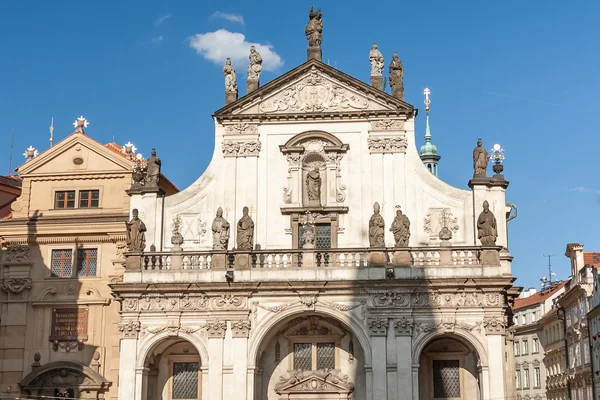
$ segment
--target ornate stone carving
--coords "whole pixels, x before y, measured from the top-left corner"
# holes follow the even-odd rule
[[[267,113],[280,112],[316,112],[331,111],[364,110],[368,108],[369,104],[368,100],[355,94],[323,77],[319,71],[313,66],[307,76],[294,85],[285,89],[273,98],[265,100],[260,106],[260,111]]]
[[[263,60],[261,56],[256,49],[254,45],[250,49],[249,59],[248,74],[248,80],[254,80],[258,81],[260,77],[260,74],[262,70],[262,64]]]
[[[435,240],[439,238],[442,239],[439,234],[440,231],[444,229],[444,227],[448,229],[452,235],[456,234],[459,230],[458,218],[453,215],[449,208],[435,209],[430,208],[429,211],[424,218],[424,231],[430,235],[430,239]]]
[[[369,241],[370,247],[385,247],[384,234],[385,223],[383,218],[380,213],[380,207],[378,202],[375,202],[373,207],[374,212],[369,221]]]
[[[162,294],[153,294],[143,295],[138,298],[125,298],[122,302],[122,312],[145,312],[168,311],[197,311],[206,310],[212,308],[219,309],[223,307],[217,307],[214,303],[210,304],[209,299],[205,294],[201,293],[183,294],[183,296],[179,294],[160,295]]]
[[[368,147],[371,154],[399,153],[405,153],[408,145],[408,141],[405,137],[401,136],[402,137],[368,137]]]
[[[172,230],[171,243],[174,247],[174,251],[181,251],[181,244],[183,244],[184,240],[183,236],[181,232],[182,220],[179,214],[173,218],[172,226]]]
[[[298,303],[300,302],[298,301],[288,303],[284,303],[276,306],[267,306],[261,305],[256,301],[252,304],[260,308],[273,313],[278,313],[285,310],[290,307]]]
[[[13,244],[9,244],[4,252],[5,254],[5,261],[10,263],[15,262],[25,262],[29,261],[30,254],[29,251],[29,246],[27,245]]]
[[[223,211],[220,206],[217,210],[215,219],[214,219],[212,224],[213,240],[213,249],[220,250],[227,250],[228,246],[229,238],[230,224],[223,217]]]
[[[320,9],[315,12],[312,5],[309,12],[309,20],[305,28],[305,33],[310,47],[320,47],[322,43],[322,31],[323,27],[322,18],[322,14]]]
[[[305,185],[305,189],[307,198],[309,202],[314,202],[320,205],[321,195],[321,188],[322,180],[320,174],[319,168],[316,167],[310,171],[306,174]]]
[[[258,124],[238,123],[234,124],[225,126],[225,132],[230,135],[235,134],[245,134],[256,135],[258,132]]]
[[[398,57],[397,53],[394,52],[392,59],[389,65],[389,80],[392,91],[392,96],[404,101],[403,69],[403,65],[401,61]]]
[[[454,293],[445,293],[441,294],[435,291],[423,292],[412,292],[400,290],[388,291],[373,294],[371,298],[371,302],[375,308],[407,308],[412,307],[416,308],[447,307],[455,308],[458,307],[496,307],[500,305],[500,297],[498,293],[484,293],[480,291],[472,290],[468,291],[462,289]]]
[[[225,333],[227,329],[227,323],[224,321],[214,320],[216,321],[211,321],[207,322],[206,326],[206,330],[208,337],[214,337],[223,338],[225,337]]]
[[[202,328],[186,327],[182,327],[180,323],[173,322],[166,325],[155,327],[144,327],[146,332],[156,334],[161,333],[166,331],[172,336],[178,336],[179,332],[183,332],[188,334],[192,334],[196,332]]]
[[[225,64],[222,69],[225,79],[225,90],[228,92],[238,92],[237,79],[235,68],[232,65],[230,58],[227,58]]]
[[[309,392],[310,393],[321,392],[344,393],[348,395],[354,391],[354,384],[349,381],[349,377],[338,370],[328,370],[304,371],[293,370],[287,372],[289,376],[281,376],[278,383],[273,387],[278,394],[285,394]]]
[[[403,214],[401,210],[397,210],[394,220],[390,229],[394,236],[395,242],[395,247],[408,247],[410,235],[410,222],[407,216]]]
[[[394,322],[394,325],[396,336],[408,336],[412,335],[413,327],[414,329],[414,324],[413,320],[403,316]]]
[[[318,292],[317,294],[299,294],[300,298],[300,303],[304,306],[304,310],[307,311],[314,311],[318,296]]]
[[[474,177],[485,177],[489,159],[489,155],[486,149],[482,145],[482,140],[478,139],[477,145],[473,152],[473,159]]]
[[[158,187],[159,183],[161,166],[161,162],[160,158],[158,158],[156,154],[156,150],[153,148],[151,152],[151,156],[147,159],[146,168],[145,187]]]
[[[249,215],[248,216],[249,211],[248,207],[243,207],[243,214],[242,218],[238,221],[237,228],[237,250],[253,250],[254,227],[254,223]]]
[[[146,226],[138,216],[138,209],[132,209],[132,219],[128,222],[126,222],[126,230],[127,244],[129,251],[136,252],[140,252],[144,251],[146,244],[145,238]]]
[[[251,327],[251,322],[248,320],[238,320],[234,321],[231,321],[232,337],[235,338],[248,338]]]
[[[506,322],[504,317],[494,316],[489,317],[485,317],[483,323],[485,330],[486,334],[490,335],[494,335],[503,334],[505,330],[506,326]]]
[[[495,217],[489,209],[489,204],[486,199],[483,203],[483,211],[479,216],[477,222],[478,239],[480,239],[482,246],[493,246],[496,244],[497,234],[497,226]]]
[[[141,328],[141,325],[139,321],[127,321],[119,323],[119,330],[121,333],[121,338],[130,339],[137,339]]]
[[[371,66],[371,76],[381,76],[384,68],[384,58],[381,52],[380,52],[376,43],[373,43],[372,47],[369,53],[369,58]]]
[[[216,309],[234,309],[245,308],[246,302],[246,298],[241,296],[225,294],[215,297],[213,301],[213,307]]]
[[[32,285],[32,279],[28,277],[15,277],[11,278],[7,278],[2,281],[1,287],[4,292],[15,294],[21,294],[23,291],[31,289]]]
[[[256,140],[237,142],[229,140],[223,142],[222,147],[224,157],[240,157],[259,156],[261,148],[261,142],[258,140]]]
[[[371,130],[377,131],[404,130],[404,121],[397,119],[382,119],[376,120],[371,121]]]
[[[371,318],[368,318],[367,323],[371,336],[386,336],[388,327],[388,319],[381,317],[375,317]]]

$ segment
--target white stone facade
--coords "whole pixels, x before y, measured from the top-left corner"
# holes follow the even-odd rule
[[[210,165],[194,184],[176,195],[164,197],[159,193],[132,192],[131,209],[138,208],[147,227],[146,243],[155,246],[156,252],[129,253],[123,283],[112,286],[122,305],[119,399],[171,399],[180,382],[176,370],[188,368],[185,376],[198,376],[196,399],[423,399],[437,398],[494,399],[515,396],[512,340],[506,333],[509,304],[514,296],[507,239],[505,190],[509,183],[497,177],[472,179],[470,191],[453,188],[435,177],[424,167],[416,149],[414,126],[416,111],[409,105],[317,61],[313,59],[215,113],[215,151]],[[497,221],[496,245],[481,246],[476,227],[485,200]],[[237,250],[237,226],[245,206],[255,225],[253,250]],[[397,248],[390,227],[398,209],[411,220],[408,247]],[[375,202],[379,203],[385,224],[384,246],[370,247],[370,222]],[[218,207],[230,225],[229,240],[225,249],[215,248],[212,226]],[[307,194],[307,173],[319,170],[318,199]],[[300,229],[322,225],[313,246],[305,246]],[[176,220],[184,240],[180,252],[171,244]],[[439,232],[445,227],[453,233],[451,239],[442,243]]]

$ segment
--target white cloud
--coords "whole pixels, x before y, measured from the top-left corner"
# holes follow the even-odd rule
[[[244,25],[244,17],[238,14],[228,13],[218,11],[211,15],[211,19],[213,19],[217,18],[226,20],[232,22],[238,23]]]
[[[164,37],[165,36],[161,35],[160,36],[152,38],[151,41],[154,44],[158,45],[164,42]]]
[[[585,193],[594,193],[598,195],[600,195],[600,190],[599,190],[592,188],[581,186],[577,187],[575,187],[568,190],[572,192]]]
[[[220,66],[224,64],[227,57],[231,58],[233,64],[238,70],[245,69],[248,64],[248,57],[251,45],[254,45],[263,58],[263,70],[273,72],[283,66],[284,62],[271,45],[250,42],[246,41],[245,35],[241,33],[233,32],[223,29],[216,30],[218,31],[197,34],[189,38],[190,46],[199,54],[206,59]]]
[[[171,17],[172,17],[172,14],[166,14],[160,17],[154,22],[154,26],[158,26],[160,25],[166,20]]]

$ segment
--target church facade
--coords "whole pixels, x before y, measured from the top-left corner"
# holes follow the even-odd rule
[[[259,86],[260,56],[252,53],[246,95],[238,99],[237,77],[231,62],[225,64],[226,106],[215,112],[215,150],[209,166],[189,188],[168,196],[140,174],[129,190],[132,218],[128,225],[128,245],[123,280],[110,286],[120,305],[119,399],[261,399],[495,399],[516,397],[510,305],[516,295],[507,240],[506,181],[496,164],[494,176],[486,176],[489,155],[481,145],[473,153],[474,173],[467,190],[455,188],[438,179],[422,162],[415,143],[416,108],[403,101],[402,64],[396,55],[389,67],[393,96],[382,90],[383,57],[372,56],[371,83],[365,83],[321,62],[321,14],[312,10],[306,32],[309,40],[308,61],[263,86]],[[148,159],[148,170],[157,167]]]

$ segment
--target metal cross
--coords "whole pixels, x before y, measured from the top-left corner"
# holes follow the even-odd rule
[[[426,100],[429,100],[429,96],[431,92],[430,92],[429,88],[425,88],[424,90],[424,94],[426,98]]]

